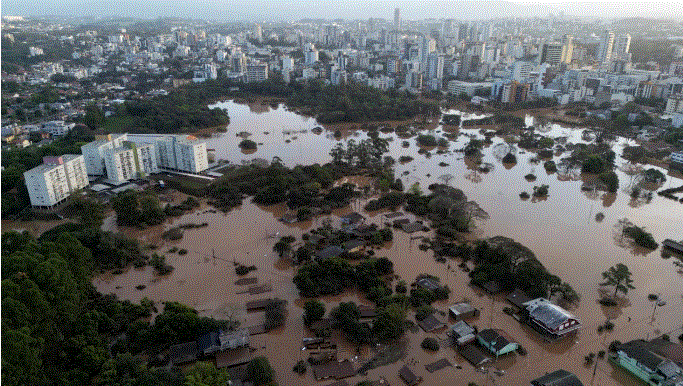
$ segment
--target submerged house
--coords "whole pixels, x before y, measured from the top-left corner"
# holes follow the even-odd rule
[[[524,303],[525,311],[528,316],[528,322],[531,326],[536,328],[546,334],[556,337],[560,337],[578,329],[582,326],[580,320],[570,313],[557,305],[551,303],[548,299],[542,298],[538,298]]]
[[[623,344],[617,348],[616,354],[613,358],[615,362],[637,377],[644,381],[649,385],[656,386],[678,386],[683,385],[683,347],[679,345],[669,342],[665,344],[656,340],[649,342],[642,340],[634,340]]]
[[[579,380],[577,376],[570,372],[562,369],[550,373],[531,381],[531,386],[583,386],[583,383]]]
[[[487,348],[496,356],[503,355],[515,351],[519,346],[508,334],[501,330],[497,329],[484,329],[477,336],[478,343]]]

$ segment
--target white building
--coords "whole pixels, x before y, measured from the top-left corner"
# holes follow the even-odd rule
[[[677,128],[679,128],[683,127],[683,113],[677,113],[672,115],[672,125]]]
[[[665,114],[683,113],[683,94],[679,94],[677,95],[673,95],[668,98],[665,110]]]
[[[268,79],[268,64],[264,63],[259,63],[255,64],[251,64],[247,66],[246,77],[246,82],[258,82],[263,81]]]
[[[125,141],[121,147],[106,150],[104,157],[107,175],[108,179],[113,182],[119,184],[134,178],[143,177],[153,173],[158,173],[159,171],[156,160],[155,144],[145,143],[138,144],[130,141]]]
[[[309,44],[304,51],[305,58],[305,62],[303,62],[307,65],[311,65],[318,61],[319,59],[319,55],[318,51],[313,44]]]
[[[47,208],[52,207],[65,201],[71,193],[88,185],[85,163],[82,155],[65,155],[57,157],[43,157],[43,164],[23,173],[32,206],[42,208]]]
[[[206,143],[197,139],[196,137],[188,135],[170,135],[148,134],[129,134],[128,139],[133,142],[139,147],[145,144],[152,144],[154,148],[157,169],[165,169],[193,173],[200,173],[208,168],[208,157],[206,147]]]
[[[43,123],[43,129],[49,133],[54,136],[62,136],[66,134],[75,127],[75,123],[65,123],[64,121],[60,121],[54,120],[56,121],[51,121]]]
[[[453,80],[448,83],[448,92],[453,95],[459,95],[463,93],[467,94],[471,97],[479,90],[490,90],[492,86],[492,83],[483,82],[479,83],[466,82]]]
[[[93,176],[100,176],[106,174],[104,157],[105,153],[108,149],[118,148],[123,146],[123,142],[127,140],[127,134],[110,134],[105,136],[96,136],[96,140],[87,144],[82,146],[81,149],[87,170],[87,174]]]

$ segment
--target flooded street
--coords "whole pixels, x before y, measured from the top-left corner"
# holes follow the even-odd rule
[[[433,304],[443,312],[451,304],[466,298],[482,313],[470,323],[481,328],[502,328],[528,351],[528,355],[510,354],[494,364],[506,374],[480,373],[449,347],[443,347],[434,355],[419,347],[424,336],[436,336],[445,342],[446,334],[406,333],[409,347],[406,357],[398,362],[369,371],[367,377],[355,376],[349,383],[384,377],[393,385],[402,385],[397,372],[406,363],[428,385],[467,385],[468,381],[483,385],[527,385],[530,380],[561,368],[574,372],[586,385],[638,385],[636,378],[600,359],[596,367],[583,365],[585,355],[603,350],[614,340],[647,339],[668,333],[674,341],[683,331],[683,275],[673,263],[677,258],[662,259],[661,248],[647,252],[631,247],[615,235],[615,225],[623,217],[651,232],[658,243],[665,239],[683,240],[683,204],[655,195],[650,202],[630,198],[630,177],[618,167],[626,162],[618,156],[627,140],[619,139],[614,145],[620,188],[615,194],[582,189],[582,177],[546,172],[542,163],[530,162],[537,154],[519,150],[515,166],[501,164],[499,153],[504,139],[493,136],[493,143],[483,149],[482,162],[492,165],[487,173],[481,172],[459,152],[470,139],[465,135],[481,137],[478,129],[456,129],[461,135],[451,141],[446,154],[420,154],[415,137],[403,139],[392,133],[379,135],[390,140],[390,154],[396,160],[403,155],[414,157],[413,162],[395,163],[395,176],[402,179],[406,188],[417,182],[425,193],[429,184],[449,180],[449,185],[460,189],[490,215],[490,219],[479,223],[473,237],[507,236],[531,249],[546,269],[571,285],[582,297],[577,307],[570,310],[584,325],[575,338],[549,343],[502,311],[510,305],[500,296],[491,298],[479,289],[470,287],[468,275],[457,266],[461,261],[435,262],[432,251],[421,251],[412,236],[433,236],[433,232],[410,234],[395,229],[393,242],[375,253],[393,260],[395,273],[410,284],[420,272],[438,276],[452,291],[448,301]],[[333,381],[316,382],[310,369],[303,377],[291,370],[298,360],[307,358],[300,339],[314,335],[302,325],[303,303],[292,281],[296,269],[278,257],[272,247],[281,236],[293,235],[300,244],[302,234],[321,225],[322,217],[289,226],[276,220],[287,211],[284,204],[267,207],[256,206],[250,199],[226,214],[207,206],[146,231],[125,230],[127,234],[159,246],[157,251],[166,254],[167,262],[176,268],[170,275],[159,278],[151,267],[129,269],[120,275],[104,274],[92,280],[99,291],[137,302],[145,296],[157,302],[179,301],[195,308],[204,315],[221,318],[235,308],[244,327],[263,323],[263,313],[244,313],[243,304],[252,300],[276,297],[289,301],[286,325],[269,333],[253,336],[251,346],[257,349],[254,355],[267,355],[276,372],[276,381],[281,385],[327,385]],[[227,132],[208,139],[207,148],[215,149],[216,157],[238,164],[247,159],[279,157],[287,166],[330,162],[329,151],[339,142],[330,129],[317,134],[310,131],[320,125],[314,120],[286,110],[282,105],[274,109],[266,105],[250,106],[224,101],[216,105],[227,108],[231,121]],[[619,262],[629,266],[636,289],[630,291],[621,307],[606,309],[596,302],[600,294],[601,273]],[[258,268],[246,277],[258,277],[258,284],[271,284],[274,291],[260,295],[238,294],[234,262]],[[185,230],[182,240],[167,243],[159,237],[163,231],[182,224],[207,222],[209,227]],[[582,143],[581,131],[553,125],[541,130],[550,137],[568,137],[567,142]],[[359,363],[373,355],[367,348],[356,358],[355,349],[333,333],[333,342],[341,345],[339,359],[351,358]],[[544,184],[549,185],[549,197],[544,200],[521,200],[519,194]],[[328,311],[342,301],[370,302],[351,292],[324,299]],[[238,146],[242,130],[252,134],[248,138],[260,144],[254,154],[244,154]],[[444,357],[463,368],[449,367],[430,374],[423,366]],[[352,204],[373,223],[384,224],[383,212],[366,213],[360,209],[367,199]],[[668,304],[655,310],[647,294],[659,294]],[[668,175],[661,189],[683,185],[683,180]],[[615,330],[599,334],[596,329],[610,317]],[[339,141],[367,139],[366,132],[351,132]],[[333,225],[339,217],[352,211],[350,207],[333,213]],[[187,249],[188,254],[166,253],[172,247]],[[437,137],[446,133],[440,125],[433,132]],[[530,172],[537,178],[531,183],[524,178]],[[606,216],[599,222],[594,218],[598,212]],[[113,228],[111,216],[106,223]]]

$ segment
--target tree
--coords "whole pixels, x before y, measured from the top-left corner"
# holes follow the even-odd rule
[[[210,362],[197,362],[196,364],[188,369],[185,378],[185,386],[223,386],[227,384],[230,378],[227,369],[218,369]]]
[[[273,370],[267,358],[263,356],[260,356],[255,358],[249,362],[246,369],[247,379],[254,383],[256,385],[262,385],[273,381]]]
[[[101,126],[105,123],[105,118],[104,114],[100,108],[96,106],[89,106],[84,110],[86,110],[85,115],[83,119],[83,123],[87,125],[88,127],[93,128],[97,128]]]
[[[405,326],[405,320],[406,314],[404,309],[399,304],[390,304],[378,313],[379,314],[372,328],[373,336],[380,341],[397,338],[404,334]]]
[[[306,324],[309,325],[314,322],[320,320],[324,316],[325,312],[325,307],[324,303],[314,299],[315,300],[310,300],[305,303],[304,308],[304,315],[303,317]]]
[[[631,273],[626,265],[621,263],[619,263],[612,267],[611,267],[606,271],[602,273],[603,279],[605,279],[605,282],[599,284],[602,286],[614,286],[615,290],[614,295],[619,291],[627,295],[628,289],[636,289],[632,284]]]

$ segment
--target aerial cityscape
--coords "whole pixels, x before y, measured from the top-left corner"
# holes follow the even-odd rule
[[[2,383],[6,385],[349,386],[411,385],[514,386],[683,386],[683,3],[528,3],[497,1],[427,2],[421,7],[409,2],[286,4],[236,2],[232,4],[154,2],[60,2],[3,4],[1,65],[2,69],[2,195]]]

